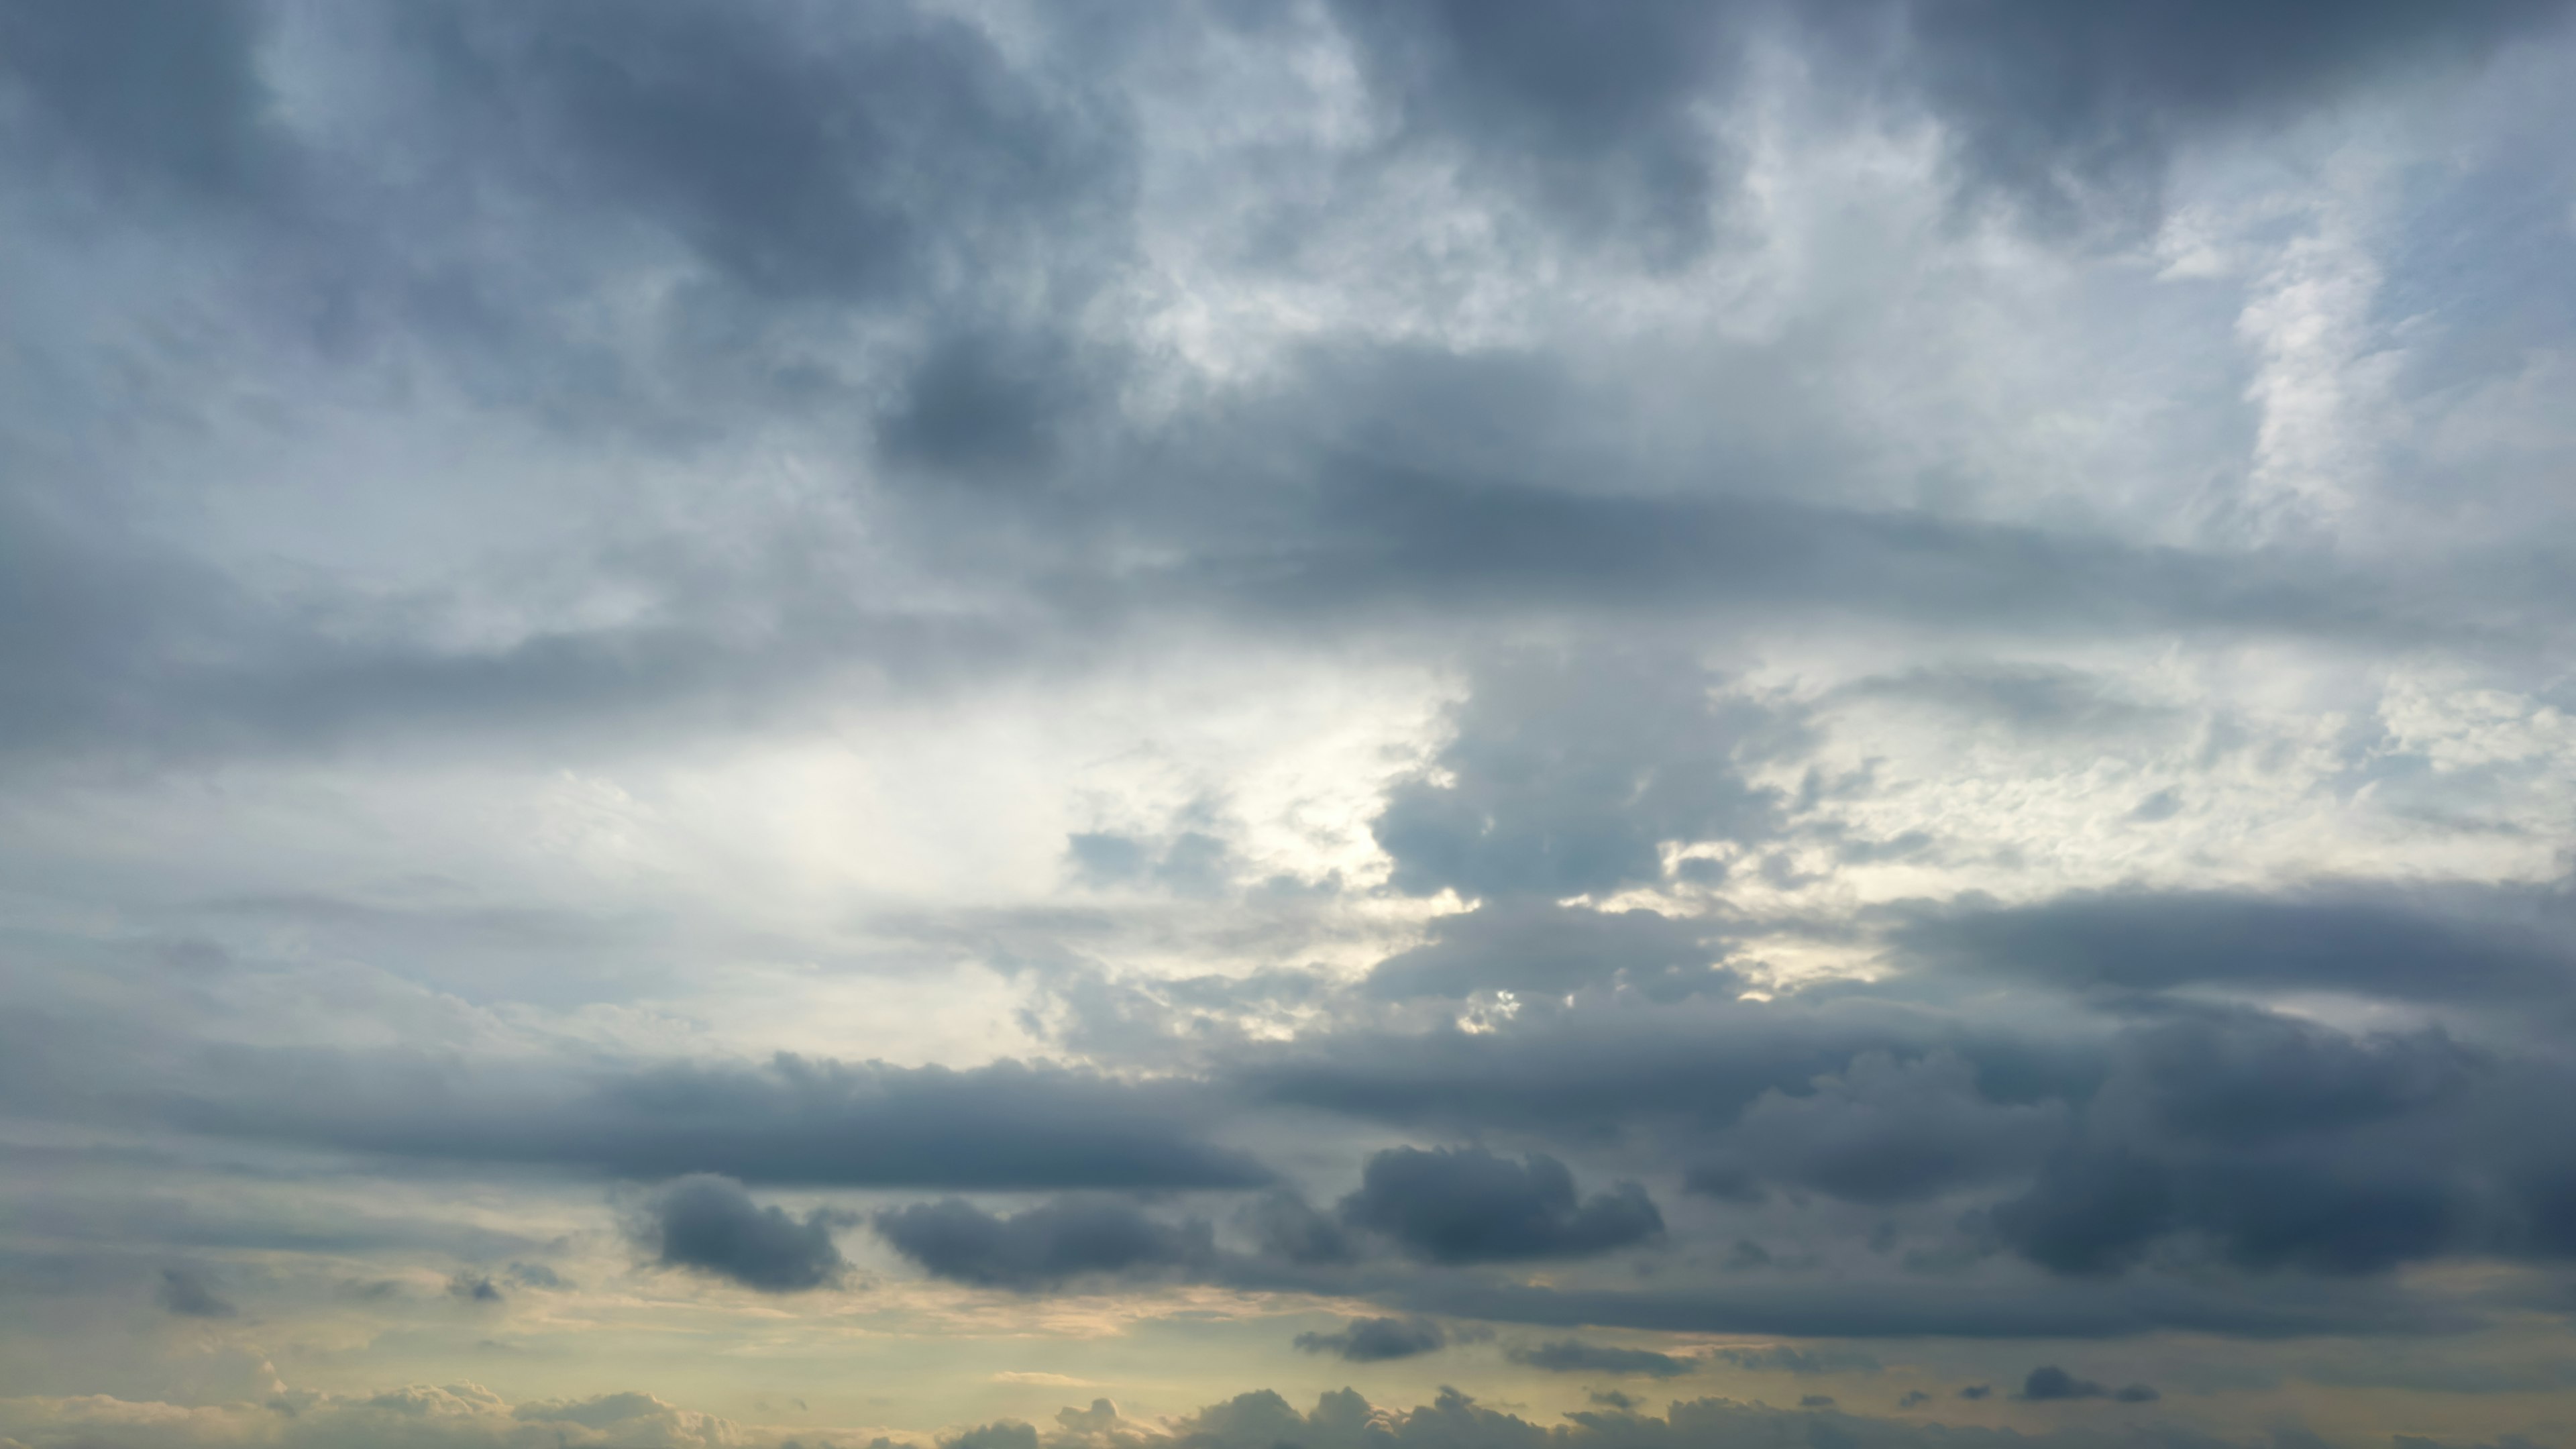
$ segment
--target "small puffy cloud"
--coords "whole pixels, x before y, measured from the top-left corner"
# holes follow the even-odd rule
[[[1608,1192],[1579,1199],[1571,1172],[1554,1157],[1532,1153],[1517,1163],[1480,1148],[1436,1149],[1395,1148],[1375,1154],[1365,1164],[1362,1189],[1341,1201],[1340,1214],[1346,1222],[1385,1234],[1413,1255],[1436,1262],[1461,1263],[1591,1255],[1630,1246],[1663,1233],[1661,1213],[1638,1185],[1624,1182]]]
[[[839,1282],[847,1266],[832,1236],[834,1228],[855,1223],[854,1216],[818,1208],[799,1221],[779,1207],[757,1205],[736,1181],[711,1175],[694,1175],[668,1184],[649,1199],[634,1232],[663,1266],[687,1268],[729,1280],[763,1292],[783,1293],[815,1289]]]

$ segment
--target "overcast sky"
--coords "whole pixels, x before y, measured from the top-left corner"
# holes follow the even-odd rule
[[[2576,6],[2556,0],[598,0],[0,0],[0,1449],[819,1449],[2168,1449],[2576,1445]]]

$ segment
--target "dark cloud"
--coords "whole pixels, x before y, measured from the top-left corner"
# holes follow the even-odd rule
[[[713,1175],[695,1175],[667,1184],[647,1201],[633,1231],[662,1266],[693,1269],[764,1292],[790,1293],[836,1285],[847,1266],[833,1238],[833,1229],[855,1224],[855,1215],[817,1208],[800,1220],[778,1207],[756,1204],[737,1182]]]
[[[2419,70],[2477,57],[2566,13],[2562,0],[2507,0],[2479,5],[2427,7],[2391,0],[2345,5],[2317,1],[2249,7],[2208,0],[2120,0],[2082,7],[1920,0],[1894,8],[1891,32],[1899,36],[1893,84],[1920,97],[1945,124],[1959,176],[1970,192],[2008,197],[2043,226],[2061,228],[2108,222],[2127,230],[2156,219],[2166,163],[2177,148],[2225,127],[2285,120],[2344,89],[2399,69]],[[1866,6],[1820,10],[1838,19],[1888,14]]]
[[[1214,1259],[1213,1232],[1205,1222],[1165,1223],[1122,1201],[1083,1198],[1051,1201],[1005,1217],[987,1213],[960,1199],[914,1204],[876,1214],[871,1221],[877,1233],[903,1255],[936,1277],[1029,1293],[1093,1275],[1169,1274],[1206,1268]]]
[[[2364,1274],[2457,1251],[2551,1254],[2560,1250],[2522,1225],[2547,1217],[2547,1186],[2568,1156],[2520,1105],[2562,1091],[2563,1068],[2536,1059],[2499,1060],[2461,1046],[2439,1031],[2358,1038],[2264,1012],[2194,1012],[2124,1033],[2110,1046],[2111,1073],[2086,1109],[2082,1134],[2049,1157],[2029,1189],[1995,1206],[1993,1225],[2017,1252],[2058,1272],[2093,1274],[2121,1271],[2160,1249],[2196,1242],[2244,1269]]]
[[[1650,0],[1606,13],[1548,0],[1480,4],[1457,0],[1405,0],[1395,4],[1340,3],[1335,9],[1373,91],[1398,117],[1408,139],[1458,150],[1478,170],[1537,206],[1553,226],[1595,242],[1619,242],[1653,266],[1685,262],[1710,245],[1716,232],[1715,210],[1732,187],[1738,165],[1693,109],[1712,80],[1733,70],[1735,42],[1725,6]]]
[[[1639,1407],[1639,1401],[1632,1396],[1617,1390],[1596,1390],[1588,1391],[1587,1400],[1594,1405],[1624,1412],[1633,1411]]]
[[[1250,1098],[1321,1109],[1369,1120],[1473,1130],[1496,1127],[1562,1133],[1609,1132],[1663,1120],[1723,1126],[1771,1088],[1800,1088],[1872,1047],[1917,1046],[1927,1029],[1923,1018],[1886,1016],[1865,1004],[1845,1001],[1825,1006],[1698,999],[1675,1003],[1592,1003],[1567,1012],[1525,1014],[1502,1030],[1474,1033],[1443,1027],[1416,1033],[1353,1028],[1275,1047],[1246,1049],[1220,1068]]]
[[[1899,950],[1933,964],[2037,978],[2067,987],[2157,991],[2202,983],[2265,990],[2337,990],[2417,1001],[2456,1001],[2558,995],[2576,978],[2576,961],[2563,946],[2566,903],[2551,893],[2501,887],[2450,897],[2395,886],[2302,899],[2225,893],[2110,893],[2075,895],[2024,907],[1958,911],[1903,924],[1892,935]]]
[[[1565,1339],[1509,1350],[1507,1356],[1515,1363],[1551,1372],[1586,1373],[1657,1378],[1679,1377],[1694,1371],[1691,1361],[1654,1351],[1588,1343],[1578,1339]]]
[[[1837,1401],[1832,1397],[1825,1395],[1809,1394],[1801,1397],[1799,1407],[1803,1409],[1820,1409],[1833,1407]]]
[[[2123,1403],[2150,1402],[2160,1397],[2159,1392],[2149,1385],[2134,1384],[2114,1390],[2100,1383],[2077,1378],[2061,1367],[2046,1364],[2031,1371],[2018,1398],[2034,1402],[2080,1399],[2108,1399]]]
[[[1909,1390],[1900,1397],[1897,1405],[1899,1409],[1910,1409],[1919,1407],[1932,1401],[1933,1396],[1929,1392],[1921,1390]]]
[[[186,1268],[164,1268],[155,1289],[155,1299],[165,1310],[183,1317],[221,1319],[239,1316],[237,1307],[217,1294],[201,1274]]]
[[[782,1056],[759,1068],[678,1066],[634,1070],[580,1082],[524,1081],[524,1098],[506,1097],[505,1074],[488,1073],[456,1090],[420,1091],[441,1069],[310,1056],[288,1059],[245,1056],[234,1061],[233,1084],[251,1083],[268,1073],[339,1081],[342,1090],[184,1100],[170,1114],[197,1130],[316,1144],[399,1156],[494,1162],[539,1162],[649,1180],[706,1171],[753,1183],[981,1188],[1256,1186],[1270,1178],[1250,1157],[1196,1140],[1192,1123],[1207,1111],[1179,1084],[1135,1086],[1084,1070],[1007,1062],[965,1071],[832,1062]]]
[[[1689,1182],[1695,1190],[1741,1200],[1755,1178],[1807,1188],[1851,1201],[1879,1204],[1919,1200],[1963,1186],[2023,1174],[2066,1135],[2069,1117],[2063,1103],[1995,1103],[1980,1091],[1974,1064],[1950,1052],[1902,1063],[1883,1051],[1857,1056],[1841,1074],[1816,1078],[1807,1092],[1795,1095],[1773,1088],[1754,1102],[1726,1139],[1732,1158],[1696,1168]]]
[[[1329,1333],[1311,1332],[1297,1334],[1293,1345],[1302,1352],[1330,1355],[1351,1362],[1377,1362],[1412,1357],[1438,1351],[1446,1346],[1449,1338],[1437,1322],[1416,1318],[1371,1317],[1350,1320],[1343,1328]]]
[[[1591,1255],[1631,1246],[1663,1233],[1663,1217],[1639,1185],[1623,1182],[1609,1192],[1579,1199],[1571,1172],[1555,1158],[1533,1153],[1517,1163],[1479,1148],[1435,1149],[1394,1148],[1371,1155],[1364,1168],[1362,1188],[1341,1201],[1339,1213],[1351,1225],[1386,1234],[1407,1252],[1434,1262],[1461,1263]]]
[[[24,98],[33,114],[32,134],[8,137],[9,141],[39,140],[76,159],[111,187],[167,187],[191,198],[233,199],[267,181],[281,143],[268,118],[272,99],[260,71],[261,7],[246,0],[103,0],[76,6],[14,5],[0,12],[0,85]]]
[[[1262,1253],[1298,1265],[1331,1265],[1355,1262],[1362,1254],[1354,1235],[1333,1217],[1320,1211],[1294,1192],[1281,1190],[1263,1194],[1245,1207],[1243,1217]]]
[[[1993,1390],[1991,1385],[1978,1384],[1961,1387],[1957,1396],[1964,1400],[1977,1401],[1991,1397]]]
[[[578,3],[534,13],[503,5],[458,2],[406,16],[408,52],[431,59],[444,96],[523,129],[519,147],[486,153],[483,136],[464,138],[477,152],[526,158],[529,185],[559,187],[592,206],[652,220],[732,283],[752,293],[789,298],[905,298],[962,280],[945,268],[1022,260],[1105,205],[1113,219],[1123,206],[1125,148],[1114,119],[1009,64],[980,30],[898,4],[748,14],[721,5],[660,0],[642,7]]]

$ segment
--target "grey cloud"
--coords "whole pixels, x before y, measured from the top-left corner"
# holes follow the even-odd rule
[[[2257,1295],[2223,1279],[2195,1281],[2180,1275],[2135,1275],[2112,1282],[1899,1278],[1841,1281],[1737,1282],[1718,1288],[1626,1289],[1527,1286],[1436,1277],[1381,1283],[1371,1293],[1378,1302],[1410,1312],[1554,1328],[1622,1328],[1648,1332],[1756,1334],[1798,1338],[1873,1339],[1925,1337],[2111,1339],[2175,1330],[2260,1340],[2355,1334],[2415,1334],[2457,1330],[2477,1317],[2458,1307],[2421,1301],[2379,1280],[2277,1279]]]
[[[1724,1126],[1769,1088],[1800,1088],[1817,1076],[1839,1070],[1864,1049],[1920,1046],[1930,1024],[1918,1015],[1886,1013],[1856,1000],[1819,1005],[1715,1001],[1701,997],[1675,1003],[1600,1003],[1515,1021],[1505,1030],[1468,1033],[1443,1026],[1417,1033],[1351,1028],[1268,1049],[1246,1050],[1219,1069],[1249,1098],[1327,1110],[1363,1119],[1460,1129],[1498,1128],[1581,1133],[1659,1122]]]
[[[1312,1332],[1297,1334],[1293,1345],[1302,1352],[1335,1356],[1349,1362],[1378,1362],[1418,1356],[1446,1348],[1449,1338],[1436,1321],[1414,1318],[1371,1317],[1350,1320],[1343,1328],[1328,1333]]]
[[[2075,670],[2050,666],[1983,664],[1918,669],[1856,681],[1833,691],[1832,700],[1891,701],[1907,705],[1927,705],[1980,721],[1995,721],[2032,736],[2092,735],[2143,730],[2180,723],[2179,712],[2125,698],[2111,681]]]
[[[1115,122],[1077,96],[1059,95],[1008,64],[988,38],[967,24],[895,4],[748,13],[724,6],[660,0],[644,7],[578,4],[531,12],[500,5],[455,4],[407,17],[409,50],[436,59],[438,80],[450,93],[535,130],[533,181],[565,187],[588,201],[657,220],[737,286],[776,296],[881,297],[956,281],[941,268],[1022,258],[1096,208],[1120,215],[1126,152]]]
[[[1454,715],[1455,736],[1432,761],[1438,773],[1395,786],[1372,830],[1394,863],[1391,885],[1417,895],[1450,888],[1467,897],[1566,896],[1661,880],[1664,870],[1660,847],[1671,842],[1765,839],[1777,829],[1778,799],[1743,779],[1739,753],[1771,723],[1756,709],[1713,701],[1719,681],[1685,658],[1579,653],[1562,659],[1533,656],[1498,661],[1479,672],[1469,698]]]
[[[756,1184],[993,1187],[1249,1187],[1270,1179],[1248,1156],[1198,1141],[1193,1125],[1205,1115],[1179,1084],[1137,1086],[1072,1068],[1004,1063],[965,1071],[777,1058],[763,1067],[654,1066],[568,1082],[485,1073],[467,1090],[438,1092],[434,1109],[415,1087],[444,1075],[429,1064],[365,1064],[335,1057],[243,1055],[232,1063],[237,1083],[285,1073],[300,1080],[335,1079],[340,1091],[183,1098],[166,1110],[192,1129],[401,1156],[467,1161],[544,1163],[648,1180],[709,1171]]]
[[[1362,1253],[1353,1233],[1295,1193],[1281,1190],[1263,1194],[1245,1207],[1243,1217],[1261,1251],[1288,1263],[1310,1266],[1345,1264],[1357,1261]]]
[[[184,1317],[215,1319],[238,1317],[238,1309],[234,1304],[218,1295],[201,1274],[187,1268],[164,1268],[154,1291],[156,1301],[171,1313]]]
[[[1576,1338],[1546,1342],[1538,1346],[1512,1349],[1508,1355],[1513,1362],[1551,1372],[1586,1373],[1657,1378],[1679,1377],[1692,1372],[1694,1366],[1688,1360],[1653,1351],[1589,1343]]]
[[[779,1207],[758,1205],[735,1181],[714,1175],[694,1175],[667,1184],[646,1201],[632,1231],[662,1266],[692,1269],[767,1293],[790,1293],[823,1288],[840,1282],[848,1266],[832,1236],[834,1228],[856,1224],[855,1215],[817,1208],[800,1221]]]
[[[1029,1293],[1091,1275],[1168,1273],[1205,1268],[1214,1259],[1213,1232],[1205,1222],[1163,1223],[1128,1203],[1101,1199],[1065,1199],[1048,1202],[1008,1216],[991,1215],[958,1198],[879,1212],[872,1220],[875,1231],[899,1252],[936,1277]]]
[[[229,0],[103,0],[76,6],[20,5],[0,13],[0,76],[26,99],[37,116],[34,134],[82,161],[110,186],[169,187],[188,197],[233,198],[260,185],[278,161],[279,141],[266,114],[272,102],[256,56],[262,29],[261,6]]]
[[[1732,70],[1736,39],[1725,6],[1657,0],[1602,12],[1549,0],[1480,4],[1451,0],[1406,0],[1396,4],[1343,3],[1336,10],[1373,90],[1398,116],[1408,140],[1443,144],[1466,155],[1471,166],[1538,206],[1552,225],[1592,241],[1631,245],[1650,266],[1687,262],[1715,239],[1714,210],[1732,188],[1738,164],[1693,111],[1711,80]]]
[[[1721,1348],[1713,1351],[1712,1356],[1741,1368],[1804,1375],[1847,1372],[1876,1373],[1882,1367],[1877,1359],[1867,1354],[1827,1348],[1801,1349],[1786,1345],[1773,1345],[1759,1349]]]
[[[1993,1224],[2016,1251],[2058,1272],[2119,1272],[2169,1242],[2198,1241],[2242,1267],[2361,1274],[2456,1251],[2553,1254],[2566,1246],[2529,1226],[2547,1220],[2568,1154],[2531,1120],[2526,1104],[2562,1092],[2565,1067],[2534,1059],[2503,1060],[2463,1049],[2439,1032],[2356,1038],[2286,1018],[2241,1011],[2190,1014],[2125,1033],[2112,1045],[2112,1072],[2088,1108],[2083,1133],[2051,1156],[2029,1189],[1994,1208]]]
[[[1581,1411],[1567,1415],[1565,1425],[1548,1429],[1500,1410],[1485,1407],[1455,1389],[1443,1389],[1430,1403],[1408,1410],[1379,1410],[1348,1389],[1325,1393],[1311,1412],[1300,1414],[1274,1391],[1257,1391],[1202,1410],[1175,1426],[1185,1441],[1220,1449],[1271,1449],[1284,1442],[1316,1449],[1357,1449],[1374,1442],[1406,1449],[1529,1449],[1552,1444],[1578,1449],[1679,1449],[1692,1444],[1814,1445],[1814,1449],[1911,1449],[1938,1444],[1957,1449],[2111,1449],[2217,1449],[2232,1442],[2175,1425],[2086,1424],[2039,1431],[1914,1423],[1857,1415],[1831,1408],[1779,1409],[1718,1398],[1672,1402],[1663,1417],[1650,1417],[1615,1405],[1612,1412]]]
[[[2166,163],[2177,148],[2224,127],[2281,120],[2376,75],[2473,59],[2566,13],[2562,0],[2512,0],[2464,6],[2424,7],[2404,3],[2232,5],[2206,0],[2174,5],[2132,0],[2073,8],[2038,4],[1945,4],[1920,1],[1896,7],[1891,32],[1901,36],[1892,84],[1919,97],[1946,123],[1960,177],[1971,192],[2008,197],[2043,226],[2065,228],[2107,222],[2126,230],[2158,216]],[[1863,6],[1819,11],[1833,17],[1884,15]]]
[[[450,1297],[478,1304],[502,1302],[505,1296],[490,1276],[461,1271],[451,1277],[446,1290]]]
[[[1743,978],[1715,963],[1725,948],[1712,944],[1707,923],[1644,911],[1600,912],[1541,903],[1503,901],[1436,921],[1431,941],[1377,963],[1366,980],[1366,990],[1383,998],[1466,997],[1484,991],[1505,990],[1539,1001],[1597,986],[1627,987],[1658,999],[1703,991],[1730,994],[1743,990]]]
[[[2203,983],[2272,990],[2325,989],[2419,1001],[2454,1001],[2558,995],[2576,978],[2576,961],[2563,946],[2566,904],[2557,893],[2509,887],[2443,893],[2392,886],[2371,891],[2343,890],[2289,898],[2213,892],[2114,892],[2073,895],[2024,907],[1958,910],[1900,925],[1891,937],[1900,951],[1931,964],[2033,977],[2068,987],[2153,991]]]
[[[511,1280],[523,1287],[548,1290],[565,1289],[573,1286],[552,1269],[542,1264],[522,1262],[511,1262],[506,1271]]]
[[[1841,1074],[1816,1078],[1808,1092],[1794,1095],[1774,1087],[1752,1103],[1727,1139],[1733,1158],[1694,1169],[1692,1186],[1716,1196],[1742,1198],[1755,1177],[1805,1187],[1851,1201],[1882,1204],[1918,1200],[1968,1184],[1987,1182],[2027,1171],[2066,1136],[2069,1120],[2063,1102],[1997,1103],[1982,1095],[1972,1063],[1947,1051],[1904,1064],[1881,1050],[1858,1055]]]
[[[2080,1399],[2109,1399],[2123,1403],[2151,1402],[2161,1396],[2149,1385],[2134,1384],[2114,1390],[2102,1384],[2075,1377],[2061,1367],[2045,1365],[2031,1370],[2018,1397],[2033,1402]]]
[[[1579,1199],[1571,1172],[1557,1159],[1533,1153],[1517,1163],[1479,1148],[1425,1150],[1396,1147],[1369,1157],[1360,1189],[1343,1200],[1338,1209],[1345,1222],[1385,1234],[1410,1253],[1434,1262],[1459,1263],[1592,1255],[1627,1247],[1660,1235],[1665,1227],[1660,1212],[1636,1183],[1621,1183],[1610,1192]]]

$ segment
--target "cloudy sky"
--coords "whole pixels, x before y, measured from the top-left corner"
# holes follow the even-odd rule
[[[2576,6],[2554,0],[816,0],[5,0],[0,56],[0,1449],[559,1449],[647,1445],[817,1449],[2058,1449],[2576,1444]]]

